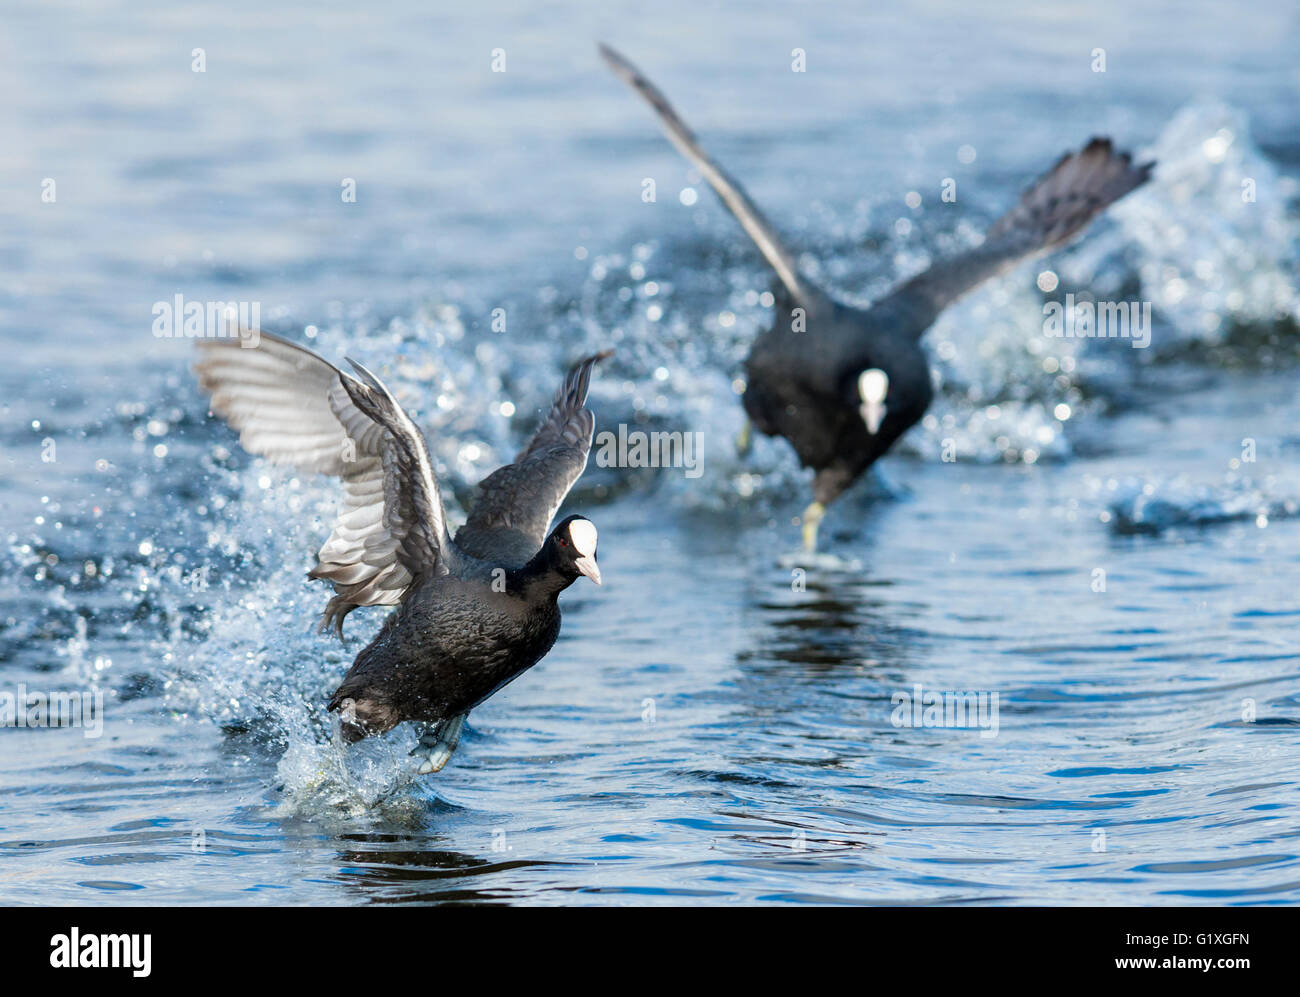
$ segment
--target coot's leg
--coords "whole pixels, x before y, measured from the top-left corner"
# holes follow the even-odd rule
[[[455,750],[462,734],[467,714],[462,714],[448,720],[442,721],[425,730],[412,754],[425,754],[426,758],[420,765],[417,772],[422,775],[438,772],[447,764]]]
[[[825,513],[825,508],[822,503],[814,501],[805,510],[802,517],[803,546],[806,552],[811,553],[816,551],[818,528]]]
[[[741,458],[747,457],[752,449],[752,424],[747,417],[744,421],[742,428],[735,441],[737,456]]]

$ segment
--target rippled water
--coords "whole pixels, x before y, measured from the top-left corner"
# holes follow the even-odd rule
[[[1293,903],[1299,894],[1300,661],[1300,439],[1295,16],[1284,4],[1243,19],[1205,4],[1136,13],[1118,4],[979,12],[935,2],[906,17],[829,4],[791,24],[790,8],[660,4],[654,18],[556,5],[437,14],[416,3],[331,13],[238,3],[202,8],[17,5],[0,40],[0,75],[13,98],[0,113],[0,331],[10,360],[0,371],[0,690],[100,691],[103,736],[72,729],[0,729],[0,900],[11,903],[837,903]],[[151,336],[151,305],[174,296],[261,301],[264,322],[338,360],[346,350],[390,381],[430,436],[454,521],[473,483],[515,450],[569,360],[595,345],[619,349],[592,389],[598,424],[702,433],[703,474],[591,468],[570,504],[599,523],[604,584],[566,592],[564,635],[545,661],[479,709],[452,764],[435,778],[413,779],[408,729],[343,753],[332,742],[322,702],[383,614],[356,612],[343,647],[311,632],[325,592],[303,577],[336,501],[331,486],[249,460],[195,391],[189,344]],[[593,55],[593,38],[618,42],[658,80],[833,288],[862,300],[977,232],[1062,150],[1102,131],[1161,159],[1158,178],[1069,251],[1018,271],[948,312],[927,338],[942,390],[930,415],[825,521],[826,559],[792,562],[805,480],[784,446],[764,440],[743,463],[730,447],[741,420],[731,382],[764,310],[765,270],[730,221]],[[1152,348],[1042,337],[1043,271],[1065,290],[1154,304]],[[998,695],[997,731],[896,726],[896,699],[916,688]],[[809,73],[789,73],[792,47],[808,50]],[[508,73],[487,72],[494,47],[507,49]],[[956,178],[958,204],[939,203],[938,184]],[[357,204],[339,201],[341,178],[358,180]],[[644,177],[657,178],[659,201],[641,203]],[[1108,51],[1106,74],[1088,70],[1096,46]],[[510,316],[505,334],[488,328],[494,307]]]

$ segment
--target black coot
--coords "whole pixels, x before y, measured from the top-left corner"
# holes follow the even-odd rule
[[[737,181],[705,153],[661,92],[619,53],[602,44],[600,52],[614,72],[651,104],[671,141],[710,183],[776,272],[774,325],[756,340],[746,362],[747,377],[743,403],[751,424],[766,434],[789,440],[803,465],[814,469],[813,500],[802,517],[805,548],[815,549],[817,528],[826,508],[925,413],[932,396],[929,363],[918,341],[943,308],[978,284],[1025,259],[1066,243],[1103,209],[1147,180],[1154,163],[1133,166],[1129,154],[1116,152],[1108,139],[1094,139],[1079,152],[1066,155],[1023,194],[1016,206],[992,226],[981,246],[941,262],[901,285],[866,311],[841,304],[797,272],[795,259]],[[748,425],[741,448],[748,446]]]
[[[350,741],[387,731],[402,721],[423,722],[421,774],[441,770],[455,748],[468,711],[540,660],[555,643],[562,623],[556,597],[582,574],[599,584],[596,529],[589,519],[572,515],[549,532],[551,520],[586,465],[595,422],[585,404],[592,367],[608,353],[589,357],[572,367],[541,427],[517,458],[485,479],[467,522],[452,540],[424,438],[383,384],[366,369],[350,361],[358,376],[347,375],[306,349],[264,332],[255,348],[243,348],[238,338],[200,342],[199,383],[211,396],[211,408],[237,430],[245,450],[299,470],[341,477],[345,495],[343,507],[310,575],[333,583],[335,593],[325,609],[320,628],[342,634],[343,619],[357,606],[396,606],[373,641],[361,651],[328,706],[341,714],[343,735]]]

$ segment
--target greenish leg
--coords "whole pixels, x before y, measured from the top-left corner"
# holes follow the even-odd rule
[[[753,439],[752,424],[747,417],[744,422],[741,430],[736,439],[735,443],[737,455],[742,458],[747,457],[752,448]]]
[[[802,517],[802,529],[804,550],[810,553],[815,552],[819,525],[825,514],[825,507],[819,502],[814,501],[805,510]]]

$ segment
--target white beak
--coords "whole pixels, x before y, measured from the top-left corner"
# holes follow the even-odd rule
[[[866,402],[860,408],[860,414],[870,435],[876,435],[887,412],[887,406],[880,402]]]
[[[598,586],[602,584],[602,577],[594,556],[584,556],[579,558],[575,561],[575,565],[579,572],[589,578]]]

